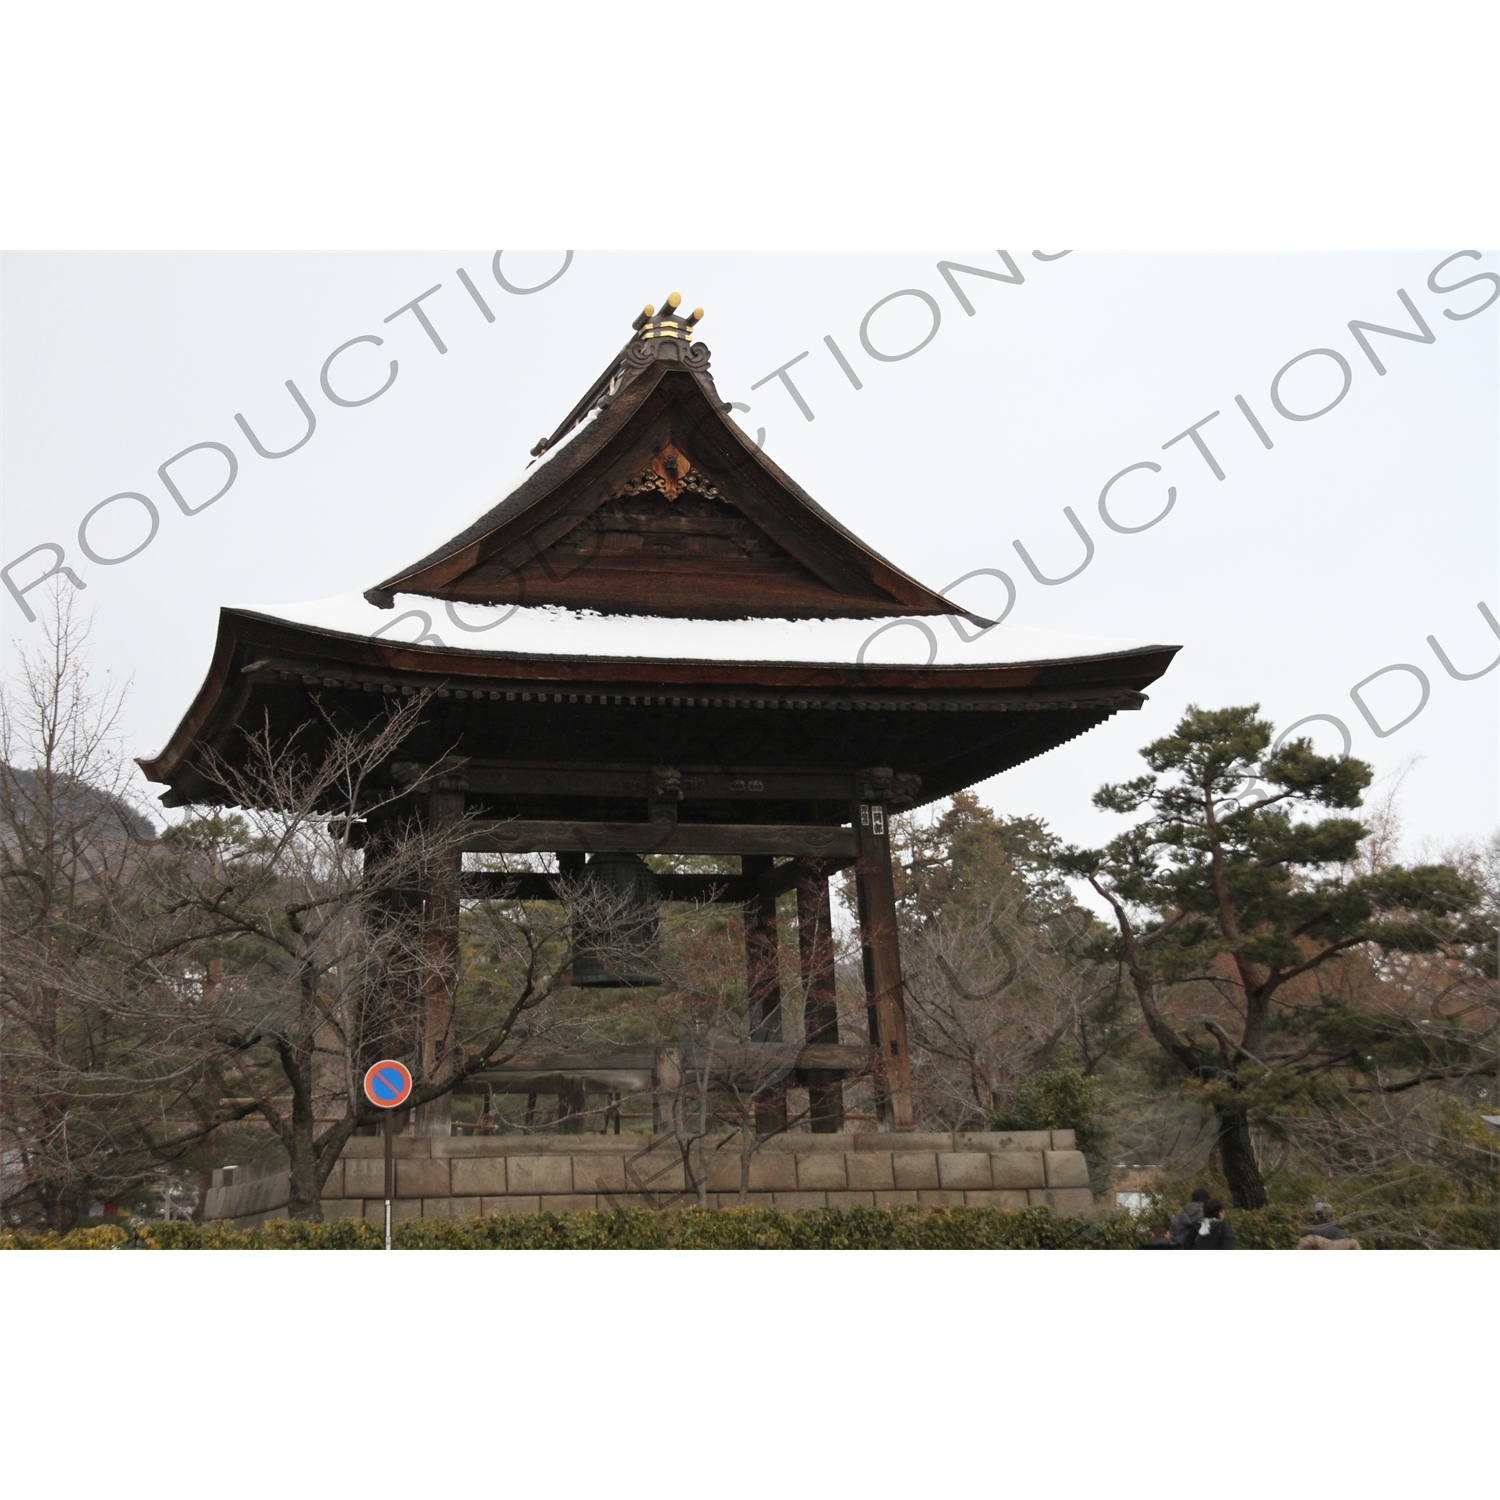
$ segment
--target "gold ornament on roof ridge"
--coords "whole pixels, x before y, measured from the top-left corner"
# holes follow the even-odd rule
[[[671,338],[691,342],[694,328],[704,315],[704,310],[700,305],[689,315],[679,317],[677,311],[682,301],[681,294],[674,290],[667,297],[658,312],[653,304],[648,303],[632,325],[641,339],[656,339]]]

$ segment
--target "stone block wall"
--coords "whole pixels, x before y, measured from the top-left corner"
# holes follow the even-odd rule
[[[787,1209],[833,1206],[912,1204],[963,1204],[1010,1208],[1045,1205],[1060,1213],[1084,1213],[1094,1208],[1085,1159],[1076,1148],[1072,1131],[785,1135],[764,1142],[751,1159],[747,1203]],[[697,1201],[687,1182],[680,1152],[671,1137],[509,1135],[473,1137],[401,1137],[395,1141],[396,1197],[392,1211],[397,1219],[633,1207],[689,1207]],[[384,1142],[377,1136],[351,1139],[323,1191],[324,1218],[355,1217],[383,1220]],[[247,1179],[236,1168],[216,1172],[205,1215],[244,1227],[286,1214],[287,1174],[284,1170]],[[710,1208],[735,1205],[742,1168],[735,1138],[708,1152],[707,1196]]]

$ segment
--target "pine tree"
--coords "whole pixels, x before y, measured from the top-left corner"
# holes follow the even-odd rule
[[[1264,1207],[1268,1193],[1251,1126],[1274,1129],[1277,1114],[1321,1090],[1400,1091],[1428,1081],[1465,1077],[1490,1066],[1471,1029],[1450,1018],[1417,1019],[1362,1011],[1303,981],[1356,949],[1381,955],[1405,954],[1494,976],[1494,958],[1476,884],[1448,865],[1359,871],[1355,863],[1368,830],[1358,819],[1334,814],[1358,807],[1372,768],[1355,758],[1319,756],[1305,738],[1268,753],[1274,733],[1255,705],[1209,711],[1191,707],[1172,733],[1142,750],[1151,774],[1100,789],[1093,800],[1102,810],[1146,816],[1102,850],[1067,848],[1059,863],[1064,872],[1087,880],[1113,913],[1116,930],[1106,947],[1128,975],[1148,1031],[1182,1077],[1215,1112],[1219,1161],[1237,1207]]]

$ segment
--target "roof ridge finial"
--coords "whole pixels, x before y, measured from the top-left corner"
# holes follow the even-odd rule
[[[642,339],[673,338],[691,342],[693,328],[704,317],[704,310],[700,305],[689,315],[680,318],[676,312],[682,301],[681,294],[674,290],[666,298],[659,313],[649,302],[631,325]]]
[[[596,409],[607,405],[632,365],[638,369],[659,359],[678,360],[696,369],[706,369],[709,355],[708,346],[692,344],[693,329],[705,314],[701,305],[685,316],[678,316],[677,311],[683,299],[676,290],[670,292],[659,312],[649,302],[632,323],[634,335],[551,436],[542,438],[530,451],[533,458],[540,457]],[[654,345],[637,345],[635,339],[655,341]]]

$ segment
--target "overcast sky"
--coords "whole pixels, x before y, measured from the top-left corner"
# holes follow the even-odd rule
[[[549,287],[521,296],[497,283],[489,250],[412,254],[9,254],[3,265],[3,560],[55,542],[95,611],[94,661],[132,682],[131,753],[159,750],[205,674],[221,604],[265,609],[367,587],[450,536],[515,482],[535,441],[553,428],[623,343],[635,312],[674,289],[708,310],[701,327],[719,389],[771,455],[853,531],[932,587],[985,568],[1013,581],[1015,623],[1184,648],[1146,706],[980,789],[998,809],[1041,814],[1067,837],[1097,841],[1112,825],[1088,805],[1098,783],[1136,774],[1138,747],[1167,730],[1186,705],[1257,702],[1280,727],[1313,714],[1333,716],[1382,777],[1411,762],[1403,799],[1410,844],[1486,835],[1496,824],[1497,672],[1458,681],[1427,642],[1434,635],[1458,673],[1479,673],[1500,655],[1480,602],[1497,615],[1497,305],[1475,314],[1500,281],[1434,291],[1500,268],[1493,252],[1438,268],[1462,246],[1399,254],[1164,255],[939,250],[921,254],[577,254]],[[160,518],[156,537],[132,559],[104,566],[81,552],[78,527],[93,506],[125,491],[147,496]],[[221,500],[185,516],[157,472],[165,459],[206,441],[232,449],[239,474]],[[149,533],[147,508],[128,498],[98,512],[84,537],[99,558],[130,553]],[[227,461],[202,449],[168,471],[193,507],[223,485]],[[500,270],[514,288],[545,282],[565,263],[560,253],[505,255]],[[234,418],[239,412],[269,450],[289,448],[308,428],[285,383],[293,380],[317,418],[312,438],[284,459],[258,457]],[[1349,327],[1351,319],[1419,332],[1401,290],[1432,334],[1431,343],[1368,334],[1382,376]],[[319,387],[329,353],[359,335],[328,377],[346,399],[375,390],[400,365],[390,389],[365,406],[339,407]],[[1006,585],[986,572],[954,592],[981,613],[1004,608]],[[1159,523],[1127,534],[1100,519],[1100,490],[1114,474],[1147,461],[1113,488],[1108,511],[1119,526],[1144,526],[1177,494]],[[4,590],[6,647],[37,632]],[[51,562],[41,551],[9,572],[22,589]],[[422,305],[447,353],[402,306],[437,285]],[[1025,278],[1017,283],[938,269],[942,260]],[[1307,726],[1322,748],[1339,749],[1340,730],[1322,719]],[[807,351],[789,372],[814,421],[771,372]],[[831,336],[862,383],[857,390],[824,344]],[[1223,479],[1184,431],[1216,411],[1199,433]],[[456,273],[462,266],[494,317],[489,322]]]

